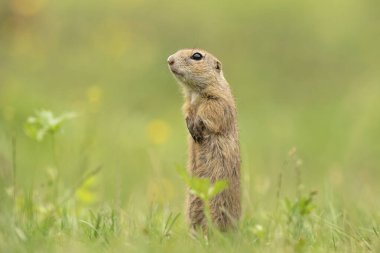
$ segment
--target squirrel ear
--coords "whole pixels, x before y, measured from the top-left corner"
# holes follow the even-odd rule
[[[216,64],[215,68],[220,72],[222,68],[222,66],[221,62],[217,60],[216,63]]]

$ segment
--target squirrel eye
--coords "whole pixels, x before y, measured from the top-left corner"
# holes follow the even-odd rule
[[[190,58],[197,61],[201,60],[203,57],[201,53],[196,52],[196,53],[193,54]]]

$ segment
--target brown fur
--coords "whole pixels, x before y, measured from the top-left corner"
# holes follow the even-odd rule
[[[188,139],[189,147],[188,172],[193,176],[210,179],[212,183],[218,180],[224,179],[228,181],[229,187],[210,200],[211,218],[214,225],[223,232],[235,226],[241,215],[240,194],[240,153],[236,115],[236,106],[228,84],[223,75],[221,64],[214,56],[204,50],[196,49],[183,49],[170,56],[168,60],[169,66],[175,77],[184,88],[185,100],[183,111],[188,129],[190,134]],[[206,222],[203,210],[203,203],[197,196],[187,193],[187,215],[191,229],[206,228]],[[203,59],[199,60],[190,59],[192,55],[197,52],[201,53]]]

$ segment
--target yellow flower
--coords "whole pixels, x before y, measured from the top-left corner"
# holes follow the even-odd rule
[[[92,192],[87,189],[83,189],[81,188],[77,190],[75,195],[76,195],[77,200],[81,203],[86,204],[91,204],[97,201],[98,199],[97,195],[96,194]]]
[[[170,131],[170,127],[169,126],[165,121],[158,119],[157,119],[150,122],[149,123],[147,127],[147,132],[149,140],[155,144],[161,144],[166,142],[169,136]]]
[[[97,183],[97,179],[93,176],[85,180],[81,186],[81,187],[76,190],[75,194],[76,198],[80,203],[85,204],[92,204],[98,201],[99,197],[96,190]]]
[[[88,88],[86,92],[87,99],[90,104],[99,104],[101,101],[103,97],[103,93],[102,89],[98,86],[92,86]]]

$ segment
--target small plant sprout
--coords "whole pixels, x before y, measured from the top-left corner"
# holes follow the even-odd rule
[[[62,126],[65,121],[69,119],[73,118],[77,115],[73,112],[61,114],[60,116],[54,116],[52,112],[48,110],[40,110],[35,112],[35,116],[29,116],[24,126],[25,133],[30,137],[40,142],[44,139],[47,134],[50,134],[51,138],[51,149],[54,163],[57,168],[58,166],[55,143],[55,136],[58,131],[62,129]]]
[[[210,210],[209,204],[211,199],[228,187],[228,182],[225,180],[219,180],[212,184],[210,179],[206,178],[190,177],[184,169],[178,166],[177,169],[178,174],[179,174],[189,188],[190,193],[195,195],[201,199],[204,203],[204,213],[207,220],[207,224],[212,227],[211,219]]]
[[[74,118],[76,114],[72,112],[62,114],[59,116],[54,116],[52,112],[48,110],[40,110],[36,111],[34,116],[29,116],[24,126],[25,133],[30,137],[38,141],[42,141],[48,133],[53,136],[61,129],[63,124],[66,120]]]
[[[305,229],[310,225],[311,221],[311,213],[316,209],[316,205],[314,202],[314,198],[317,194],[317,191],[312,191],[307,195],[302,194],[294,200],[288,199],[290,198],[285,198],[285,209],[287,216],[288,220],[288,224],[292,235],[299,240],[303,241],[303,234],[305,234]]]

